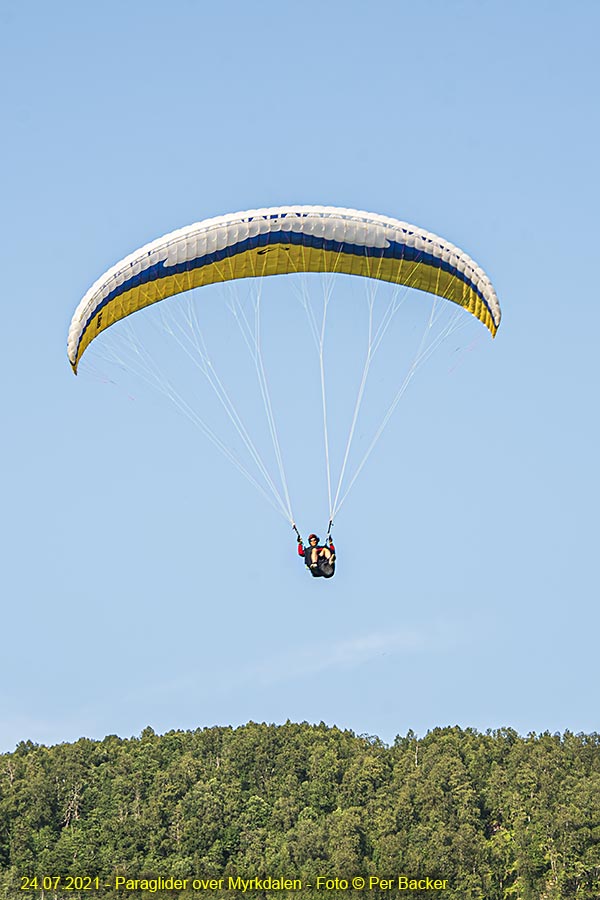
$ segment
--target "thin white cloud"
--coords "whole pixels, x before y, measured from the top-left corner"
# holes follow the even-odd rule
[[[393,631],[378,631],[352,637],[342,638],[332,643],[323,641],[288,652],[271,655],[248,673],[265,684],[269,684],[313,675],[326,670],[345,668],[351,669],[385,656],[439,652],[455,646],[459,638],[456,629],[445,622],[427,626],[404,628]]]
[[[133,687],[122,699],[131,704],[145,703],[151,694],[154,702],[164,702],[176,696],[193,696],[196,703],[208,700],[212,701],[254,688],[269,687],[311,678],[321,673],[355,669],[368,664],[396,657],[417,656],[455,652],[458,645],[473,640],[474,632],[482,630],[472,621],[468,624],[437,620],[425,624],[373,631],[358,635],[341,637],[332,641],[323,639],[297,647],[288,645],[275,651],[268,645],[264,645],[261,658],[242,662],[238,656],[235,666],[226,658],[219,672],[212,671],[209,679],[206,670],[193,670],[174,678],[165,678],[165,670],[155,684]]]

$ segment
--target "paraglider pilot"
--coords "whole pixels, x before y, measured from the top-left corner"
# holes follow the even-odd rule
[[[335,547],[330,537],[328,540],[328,546],[321,546],[319,543],[319,537],[313,533],[308,536],[309,547],[305,548],[301,537],[298,534],[298,555],[304,558],[307,567],[314,577],[321,577],[328,578],[332,577],[335,571]]]

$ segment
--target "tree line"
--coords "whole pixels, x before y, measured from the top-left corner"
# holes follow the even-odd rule
[[[238,728],[216,727],[157,735],[150,727],[131,740],[111,735],[100,741],[84,739],[51,747],[25,742],[0,757],[0,898],[65,897],[47,878],[97,878],[102,898],[127,897],[127,891],[103,887],[118,877],[138,880],[131,897],[199,897],[191,888],[191,879],[257,879],[245,896],[312,898],[326,893],[316,889],[317,878],[350,879],[357,876],[446,880],[446,890],[432,892],[446,900],[596,900],[600,895],[600,736],[569,733],[520,736],[510,728],[480,733],[473,729],[437,728],[420,739],[411,731],[388,746],[377,738],[330,726],[288,723],[280,726],[251,723]],[[143,889],[142,881],[159,878],[189,881],[185,889],[158,894]],[[275,879],[297,879],[303,883],[302,892],[263,889]],[[357,892],[350,887],[334,896],[373,898],[379,891]],[[86,891],[69,891],[72,898],[93,896],[94,881]],[[433,894],[412,890],[411,898]],[[34,884],[38,893],[21,889]],[[227,896],[216,891],[205,897]]]

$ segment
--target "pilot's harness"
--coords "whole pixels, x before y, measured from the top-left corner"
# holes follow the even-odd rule
[[[333,521],[330,519],[327,530],[327,534],[326,536],[325,543],[330,549],[332,544],[331,530],[333,526]],[[292,529],[296,532],[298,544],[304,546],[303,540],[297,527],[295,523],[292,523]],[[310,568],[310,567],[305,562],[306,568]]]

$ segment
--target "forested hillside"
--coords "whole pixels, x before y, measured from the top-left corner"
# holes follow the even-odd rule
[[[84,740],[48,748],[27,742],[0,757],[0,897],[193,897],[246,896],[293,896],[302,900],[317,896],[398,896],[460,898],[543,900],[597,900],[600,896],[600,736],[536,734],[523,738],[509,728],[486,734],[455,728],[436,729],[420,740],[410,733],[387,748],[380,740],[331,727],[289,723],[279,726],[252,723],[236,729],[221,727],[156,735],[150,727],[135,739]],[[349,880],[328,891],[318,878]],[[352,887],[352,878],[365,877],[364,891]],[[216,879],[215,886],[198,885],[198,879]],[[424,879],[446,884],[428,890]],[[398,877],[416,881],[411,891]],[[284,879],[297,879],[293,891]],[[256,879],[249,885],[235,879]]]

